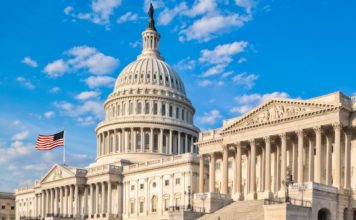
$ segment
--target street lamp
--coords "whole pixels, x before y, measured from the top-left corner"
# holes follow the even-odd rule
[[[286,190],[286,196],[285,201],[286,203],[290,203],[289,190],[289,185],[292,184],[293,184],[293,180],[292,175],[291,176],[290,174],[286,176],[286,182],[285,180]]]
[[[191,194],[192,196],[191,190],[191,186],[186,187],[188,188],[188,192],[185,191],[184,193],[185,195],[188,194],[188,203],[187,208],[189,211],[192,207],[191,202]]]

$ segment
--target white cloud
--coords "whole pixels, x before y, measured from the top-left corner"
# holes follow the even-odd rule
[[[23,140],[29,137],[29,131],[22,131],[24,132],[20,132],[12,136],[12,140],[16,140],[20,141],[18,140]]]
[[[138,15],[137,14],[130,11],[121,16],[117,19],[117,23],[119,23],[119,24],[131,21],[136,21],[138,19]]]
[[[58,93],[60,90],[60,88],[56,86],[56,87],[51,88],[50,91],[52,93]]]
[[[27,89],[31,89],[31,90],[35,88],[35,87],[30,80],[27,79],[23,77],[17,77],[16,80],[18,82],[23,86],[27,88]]]
[[[0,156],[1,154],[0,160],[0,164],[5,164],[9,162],[22,157],[31,153],[32,150],[33,152],[34,146],[31,144],[21,142],[23,141],[16,140],[12,143],[11,143],[10,147],[0,147]]]
[[[105,87],[112,88],[114,85],[115,79],[113,77],[105,76],[89,76],[85,81],[90,88],[95,88],[104,86]]]
[[[236,5],[245,9],[247,13],[251,13],[252,8],[254,8],[256,4],[257,3],[253,0],[235,0]]]
[[[77,119],[77,123],[78,121],[79,125],[86,126],[92,125],[96,123],[97,121],[97,119],[95,117],[91,116],[87,116],[85,117],[78,117]]]
[[[54,117],[55,113],[52,111],[48,111],[44,113],[44,117],[49,119],[50,118]]]
[[[116,69],[119,64],[119,60],[113,57],[105,55],[93,47],[88,47],[87,45],[74,47],[64,53],[69,57],[65,60],[63,59],[59,59],[54,61],[50,63],[44,68],[44,72],[48,74],[49,76],[54,77],[62,76],[66,72],[88,71],[89,73],[101,75],[102,74],[107,74],[112,72]]]
[[[235,73],[233,72],[235,71],[230,71],[223,73],[221,76],[222,79],[226,78]]]
[[[70,103],[65,101],[61,101],[63,102],[55,102],[53,103],[55,107],[57,107],[62,110],[67,111],[72,111],[74,107],[73,104]]]
[[[193,8],[185,12],[185,16],[186,15],[190,17],[193,17],[216,11],[217,9],[217,4],[216,0],[197,0],[192,7]]]
[[[129,46],[133,47],[131,48],[136,48],[141,45],[141,42],[139,41],[135,41],[133,42],[129,42]]]
[[[38,67],[38,63],[30,57],[24,57],[22,61],[21,62],[29,66],[34,68],[37,67]]]
[[[63,112],[62,113],[68,116],[76,118],[79,117],[83,117],[92,116],[96,118],[94,119],[102,119],[104,115],[103,102],[99,100],[86,100],[77,105],[64,101],[58,102],[54,102],[53,105]]]
[[[201,55],[199,59],[199,61],[203,63],[216,64],[227,64],[233,61],[232,56],[241,53],[245,51],[248,45],[248,42],[244,41],[238,41],[230,43],[229,43],[221,45],[217,45],[213,50],[209,50],[205,49],[201,51]]]
[[[176,64],[175,63],[174,67],[178,72],[182,71],[182,72],[186,71],[190,71],[194,69],[195,69],[196,63],[196,62],[189,57],[187,57],[181,60]]]
[[[73,13],[74,9],[74,8],[70,6],[65,8],[64,13],[75,18],[84,20],[88,20],[95,24],[101,25],[105,25],[107,28],[110,23],[110,18],[113,14],[115,9],[120,6],[122,1],[120,0],[92,0],[91,3],[91,12],[87,12],[85,13],[81,12],[77,13]]]
[[[243,57],[239,59],[238,58],[238,62],[239,64],[247,62],[247,59]]]
[[[63,59],[58,59],[46,65],[43,71],[49,76],[52,77],[58,77],[63,75],[64,73],[69,71],[69,67],[68,66],[64,61]]]
[[[248,46],[248,42],[244,41],[238,41],[234,42],[220,45],[217,45],[213,50],[209,50],[207,49],[201,50],[201,54],[199,58],[199,61],[204,64],[210,65],[214,66],[210,66],[207,70],[203,72],[201,76],[203,77],[207,77],[223,73],[228,65],[229,64],[233,61],[233,57],[236,55],[241,53],[245,51]],[[224,79],[227,75],[225,73]]]
[[[176,15],[181,13],[187,10],[187,6],[185,2],[182,2],[176,6],[172,9],[165,8],[159,15],[158,18],[158,24],[161,25],[166,25],[170,23]]]
[[[205,112],[203,116],[197,118],[197,121],[202,124],[207,124],[212,125],[216,123],[218,119],[221,119],[222,117],[222,116],[218,110],[212,110],[209,112]]]
[[[230,109],[230,112],[236,113],[243,114],[249,111],[253,108],[271,99],[276,98],[289,98],[288,94],[284,92],[272,92],[274,93],[260,94],[256,93],[252,94],[247,94],[235,97],[235,100],[238,104],[239,105]]]
[[[212,81],[207,79],[202,79],[204,80],[198,80],[198,85],[201,87],[205,87],[211,85],[212,85]]]
[[[85,91],[83,92],[82,92],[76,96],[76,99],[81,100],[85,100],[94,98],[98,98],[100,96],[100,92],[94,91]]]
[[[181,36],[179,38],[180,41],[184,41],[197,40],[202,42],[206,42],[218,36],[231,31],[232,28],[241,27],[248,21],[251,19],[250,16],[241,16],[237,14],[225,15],[218,14],[216,15],[207,15],[199,19],[194,21],[189,27],[184,29],[180,31]]]
[[[220,64],[213,66],[208,69],[207,70],[203,72],[201,76],[204,77],[208,77],[222,73],[225,69],[226,68],[226,64]]]
[[[242,85],[246,86],[247,89],[251,89],[254,85],[255,81],[258,79],[258,75],[254,74],[249,74],[245,72],[240,74],[239,74],[233,77],[232,79],[234,83],[238,85]]]

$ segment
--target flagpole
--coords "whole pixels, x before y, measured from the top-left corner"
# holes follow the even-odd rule
[[[65,165],[65,161],[66,157],[65,159],[66,154],[66,150],[65,145],[66,147],[65,138],[65,131],[64,129],[63,138],[64,143],[63,152],[63,165]]]

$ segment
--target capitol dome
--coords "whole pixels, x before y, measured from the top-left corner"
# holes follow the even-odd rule
[[[97,163],[135,163],[185,153],[197,153],[197,149],[193,144],[197,139],[199,130],[193,123],[193,119],[195,110],[191,102],[186,95],[183,81],[170,65],[165,62],[159,51],[159,45],[160,35],[155,28],[152,11],[146,30],[142,33],[143,49],[141,54],[132,62],[123,68],[116,81],[114,90],[108,97],[104,105],[106,113],[105,120],[98,124],[96,129],[97,137]]]

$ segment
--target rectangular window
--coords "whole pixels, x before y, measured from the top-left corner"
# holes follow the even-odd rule
[[[5,208],[4,204],[1,208],[4,209],[5,209]]]
[[[169,186],[169,180],[165,180],[165,186]]]
[[[173,115],[173,107],[171,106],[169,106],[169,117],[172,117]]]
[[[181,119],[184,121],[185,112],[183,108],[182,110],[181,117]]]
[[[136,203],[132,202],[130,204],[130,211],[132,215],[135,211],[135,204]]]
[[[153,108],[153,114],[156,115],[157,115],[158,108],[158,104],[156,103],[152,104],[154,105]]]
[[[180,183],[180,178],[176,178],[176,185],[179,185]]]
[[[169,210],[169,199],[164,199],[164,210],[167,211]]]
[[[16,208],[13,206],[11,206],[11,210],[14,210]]]
[[[133,185],[131,185],[131,190],[135,190],[135,186]]]
[[[140,213],[143,213],[144,211],[144,202],[141,201],[140,204]]]
[[[176,119],[180,118],[179,117],[179,108],[177,106],[176,111]]]
[[[140,184],[140,188],[141,190],[144,189],[144,184]]]
[[[166,114],[166,105],[164,104],[162,104],[161,109],[162,116],[165,116]]]

